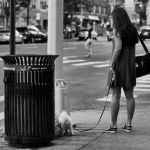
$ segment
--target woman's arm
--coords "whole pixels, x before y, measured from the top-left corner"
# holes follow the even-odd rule
[[[115,45],[111,59],[110,63],[110,67],[113,68],[114,68],[115,62],[117,59],[117,58],[119,55],[122,49],[122,41],[119,33],[118,32],[116,36],[115,31],[114,29],[114,45]]]

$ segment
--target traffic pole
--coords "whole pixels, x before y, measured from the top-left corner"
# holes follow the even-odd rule
[[[48,39],[47,54],[55,54],[60,56],[57,58],[55,66],[56,66],[55,77],[57,79],[62,79],[63,73],[62,75],[63,61],[63,0],[48,0]]]
[[[29,8],[30,10],[29,5],[30,5],[29,0],[27,0],[27,27],[29,24]]]
[[[48,3],[48,40],[47,53],[50,54],[59,55],[59,56],[55,62],[55,100],[55,115],[59,116],[59,115],[64,108],[64,96],[67,97],[63,94],[67,93],[64,88],[60,85],[57,86],[57,82],[61,81],[62,84],[63,80],[63,0],[49,0]]]
[[[10,54],[13,55],[15,54],[15,0],[10,0]]]

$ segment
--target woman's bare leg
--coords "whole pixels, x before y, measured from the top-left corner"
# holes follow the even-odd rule
[[[131,126],[132,125],[132,121],[134,113],[135,107],[135,100],[133,94],[133,89],[135,88],[132,87],[130,88],[124,88],[123,87],[124,91],[127,101],[127,120],[126,125]]]
[[[112,95],[111,110],[111,117],[112,127],[117,127],[117,119],[120,107],[120,101],[121,91],[121,87],[115,87],[117,88],[112,88]]]

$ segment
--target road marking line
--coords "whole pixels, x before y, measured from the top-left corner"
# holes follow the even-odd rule
[[[96,99],[96,101],[106,101],[106,95],[105,97]],[[112,94],[109,94],[107,100],[107,101],[111,102],[112,100]],[[121,97],[122,97],[126,98],[125,97],[123,90],[121,92]],[[135,98],[137,98],[137,95],[134,95]]]
[[[65,64],[70,63],[83,62],[86,60],[66,60],[62,62]]]
[[[62,58],[64,59],[62,60],[67,60],[71,58],[77,58],[77,56],[67,56]]]
[[[106,101],[106,95],[105,97],[96,99],[96,101]],[[108,95],[107,101],[110,102],[111,102],[112,98],[112,97],[111,93],[110,95]]]
[[[136,87],[150,87],[149,83],[148,85],[144,84],[143,84],[137,84]]]
[[[147,78],[140,78],[142,79],[137,79],[137,81],[150,81],[150,77],[149,79]]]
[[[135,88],[134,91],[139,91],[146,92],[150,92],[150,89],[137,88]]]
[[[77,49],[77,47],[65,47],[67,48],[62,48],[65,50]]]
[[[87,62],[75,64],[72,65],[76,66],[80,66],[89,65],[100,64],[104,64],[109,62],[107,61],[96,61],[94,62]]]
[[[145,80],[150,80],[150,77],[144,77],[142,78],[137,79],[138,82],[140,79],[140,81]]]
[[[110,64],[106,64],[102,65],[98,65],[92,67],[99,68],[108,67],[109,65]]]
[[[150,81],[142,80],[143,81],[139,80],[138,79],[137,83],[150,83]]]

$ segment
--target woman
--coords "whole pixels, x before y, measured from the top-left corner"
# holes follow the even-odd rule
[[[136,81],[135,50],[135,45],[138,41],[138,38],[136,29],[132,24],[130,20],[126,11],[123,8],[115,7],[112,13],[113,27],[113,37],[114,35],[113,44],[113,49],[111,58],[110,63],[110,70],[115,78],[115,82],[111,85],[112,93],[111,114],[111,124],[109,128],[104,131],[114,133],[117,131],[117,119],[119,111],[120,105],[121,88],[123,88],[127,101],[127,120],[123,128],[126,132],[128,132],[132,131],[132,119],[134,114],[135,104],[135,100],[133,94],[134,86],[136,85]]]
[[[92,23],[88,23],[88,33],[87,38],[85,44],[85,48],[86,48],[88,52],[88,56],[86,57],[91,57],[92,55],[92,34],[93,28],[92,27]]]

